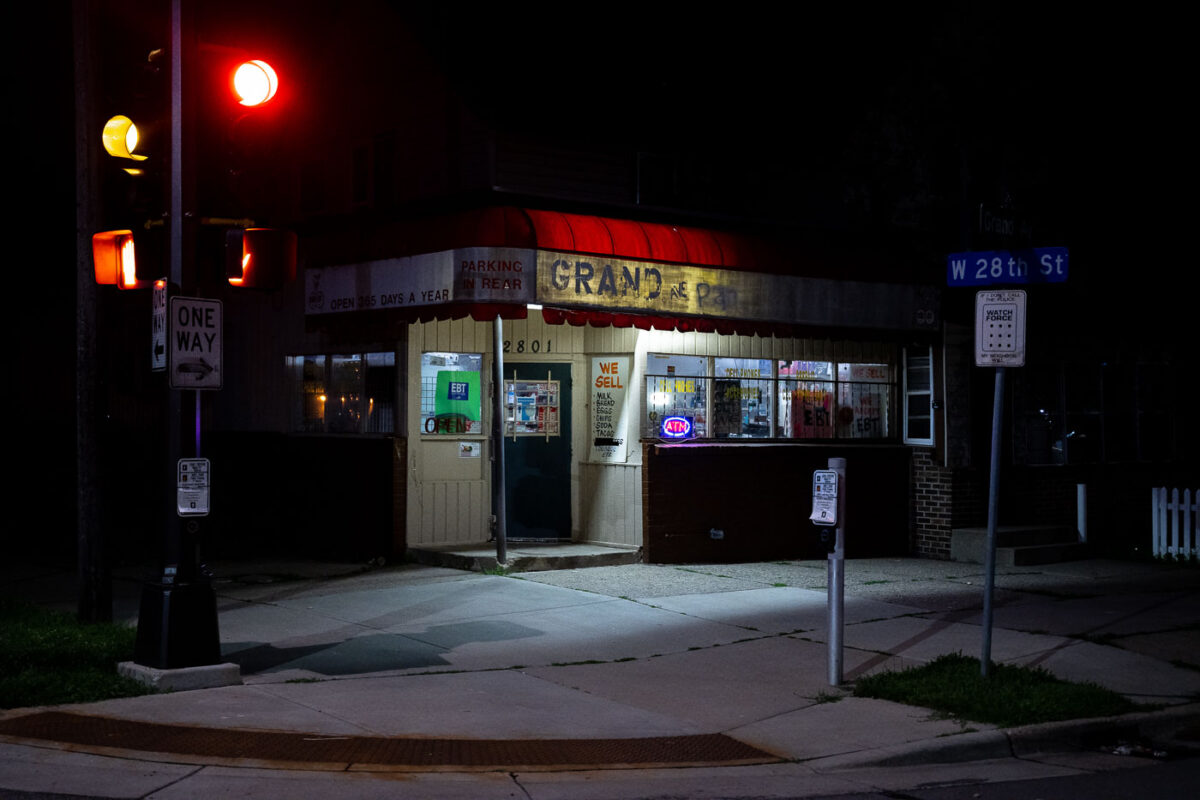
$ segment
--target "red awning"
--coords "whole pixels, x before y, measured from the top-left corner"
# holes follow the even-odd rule
[[[745,235],[707,229],[641,221],[505,206],[477,209],[446,217],[407,221],[388,233],[392,255],[409,255],[467,247],[507,247],[540,249],[639,260],[771,273],[790,272],[794,266],[783,257],[781,249],[762,239]]]
[[[508,247],[605,256],[615,258],[770,273],[794,272],[796,265],[783,255],[783,249],[756,237],[702,228],[507,206],[481,208],[440,218],[406,220],[376,234],[375,241],[386,238],[390,255],[412,255],[468,247]],[[687,317],[662,317],[629,313],[544,307],[543,318],[551,324],[633,327],[652,329],[769,335],[784,335],[789,326],[757,321]],[[412,321],[467,317],[479,320],[526,317],[526,307],[506,304],[454,304],[396,311]]]

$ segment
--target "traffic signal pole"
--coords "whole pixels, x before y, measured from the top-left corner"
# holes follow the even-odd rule
[[[162,558],[159,575],[143,584],[134,659],[136,664],[160,670],[213,665],[221,661],[215,595],[210,579],[198,566],[199,521],[179,516],[175,492],[176,473],[181,458],[184,438],[194,430],[196,456],[199,452],[200,392],[196,390],[192,425],[184,416],[182,390],[173,388],[167,379],[164,390],[166,440],[164,472],[170,477],[162,497],[163,523]],[[187,171],[192,162],[185,149],[185,59],[194,49],[184,36],[185,27],[183,0],[171,0],[170,59],[171,118],[168,221],[169,249],[168,294],[179,294],[194,271],[185,263],[186,209],[185,197],[194,196],[193,175]]]
[[[76,2],[73,7],[73,51],[75,60],[76,130],[76,219],[77,241],[75,344],[76,437],[75,442],[77,492],[76,523],[78,579],[78,618],[88,622],[112,621],[112,597],[111,576],[99,497],[97,336],[99,314],[98,293],[91,266],[91,233],[97,222],[98,172],[95,161],[92,122],[96,115],[96,71],[91,68],[96,40],[94,11],[88,2]]]

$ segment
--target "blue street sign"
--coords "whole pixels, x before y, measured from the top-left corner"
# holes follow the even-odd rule
[[[1042,247],[1007,251],[981,251],[950,254],[947,258],[947,286],[973,286],[1019,284],[1062,283],[1067,281],[1069,261],[1067,247]]]

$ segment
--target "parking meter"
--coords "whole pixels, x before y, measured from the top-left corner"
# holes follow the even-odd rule
[[[819,547],[826,553],[832,553],[836,546],[838,478],[837,472],[833,470],[816,470],[813,474],[812,512],[810,516]]]

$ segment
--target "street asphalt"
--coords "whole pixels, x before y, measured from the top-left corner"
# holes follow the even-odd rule
[[[841,685],[830,685],[825,561],[679,566],[632,564],[497,575],[435,567],[263,562],[214,565],[223,657],[237,666],[242,683],[79,705],[0,712],[0,796],[191,797],[259,796],[489,798],[812,797],[955,783],[1090,774],[1200,751],[1200,570],[1172,565],[1090,560],[998,571],[992,659],[1043,668],[1067,680],[1092,681],[1160,709],[1121,717],[1007,729],[940,717],[925,709],[852,696],[853,681],[865,674],[917,665],[947,653],[980,654],[983,571],[979,565],[915,559],[847,560]],[[70,574],[26,564],[0,568],[0,592],[70,609],[74,595]],[[136,616],[137,581],[116,581],[116,616]]]

